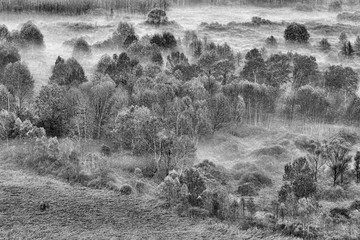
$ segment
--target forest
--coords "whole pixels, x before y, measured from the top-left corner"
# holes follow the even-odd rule
[[[358,12],[345,12],[360,5],[357,1],[177,1],[157,0],[133,1],[52,1],[46,0],[9,2],[0,0],[0,10],[9,15],[48,14],[90,15],[89,11],[100,8],[106,16],[105,25],[80,22],[60,22],[55,26],[65,26],[66,31],[75,31],[75,39],[65,35],[67,39],[62,45],[65,53],[50,60],[51,69],[45,69],[46,63],[33,64],[53,47],[47,35],[49,31],[41,20],[24,20],[16,29],[12,23],[0,25],[0,192],[6,193],[6,179],[14,169],[21,169],[46,178],[58,180],[74,188],[81,186],[87,189],[118,193],[119,200],[134,196],[135,201],[146,201],[151,198],[167,212],[174,214],[181,222],[183,218],[198,221],[214,220],[216,228],[227,226],[226,234],[236,233],[237,239],[251,233],[253,239],[358,239],[360,235],[360,152],[359,144],[360,106],[359,84],[360,32],[356,26]],[[340,23],[325,25],[314,22],[268,20],[256,14],[247,22],[198,22],[198,29],[185,29],[175,20],[169,18],[173,9],[186,5],[190,8],[197,4],[211,4],[212,10],[221,5],[237,4],[250,9],[267,8],[271,5],[311,14],[308,10],[330,12]],[[267,35],[259,40],[262,46],[233,46],[232,42],[218,41],[228,34],[252,35],[251,28]],[[96,33],[99,28],[106,28],[107,34],[97,42],[83,32]],[[7,230],[13,223],[10,218],[0,228],[0,237],[14,233]],[[46,199],[39,204],[42,212],[56,204]],[[134,24],[129,18],[147,13],[140,23]],[[0,199],[13,207],[8,197]],[[122,12],[127,12],[130,17],[122,17]],[[46,78],[46,82],[40,82],[39,76]],[[11,214],[4,206],[3,214]],[[55,237],[50,234],[40,239]],[[198,239],[190,234],[187,239]],[[321,36],[319,31],[329,31]],[[356,24],[344,23],[345,19]]]

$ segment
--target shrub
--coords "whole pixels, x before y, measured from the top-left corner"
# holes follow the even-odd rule
[[[151,24],[157,25],[166,24],[168,21],[168,17],[167,19],[166,12],[163,10],[158,8],[154,8],[156,9],[153,9],[148,13],[146,23]]]
[[[121,186],[120,191],[121,194],[124,195],[128,195],[132,194],[133,191],[131,186],[126,184],[126,185]]]
[[[188,200],[190,204],[194,206],[198,206],[199,204],[199,200],[198,198],[201,194],[206,188],[205,181],[203,177],[201,176],[199,171],[193,168],[187,168],[180,177],[180,180],[179,178],[181,184],[185,184],[188,188],[189,192]]]
[[[339,201],[343,201],[349,198],[348,193],[340,186],[334,186],[336,187],[331,187],[321,191],[320,195],[321,199],[328,201],[336,202]]]
[[[146,193],[145,192],[146,190],[146,186],[145,182],[138,180],[137,182],[136,180],[135,187],[136,191],[140,194]]]
[[[151,58],[151,61],[156,64],[160,66],[164,65],[163,64],[163,58],[161,53],[159,52],[154,54],[153,54]]]
[[[101,153],[106,156],[110,156],[111,154],[111,148],[108,146],[104,144],[101,146]]]
[[[271,36],[267,38],[265,42],[268,46],[274,47],[278,45],[276,38],[273,36]]]
[[[329,50],[330,50],[331,46],[327,39],[325,38],[323,38],[319,43],[320,49],[324,51]]]
[[[6,40],[10,37],[10,33],[6,25],[2,24],[0,24],[0,41],[5,40]]]
[[[77,39],[74,45],[73,54],[74,55],[84,55],[91,54],[91,51],[90,46],[87,41],[83,38],[78,38],[80,39]]]
[[[40,46],[44,44],[44,39],[43,35],[40,31],[37,26],[30,21],[29,21],[23,25],[20,31],[20,39],[26,44],[31,44],[38,45]]]
[[[300,43],[307,43],[310,37],[310,35],[307,30],[305,26],[306,25],[295,23],[291,23],[286,29],[284,33],[284,37],[286,41],[288,41]]]

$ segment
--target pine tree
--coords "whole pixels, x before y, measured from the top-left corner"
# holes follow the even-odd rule
[[[339,35],[339,39],[340,43],[345,43],[347,40],[347,34],[345,32],[341,32],[340,37]]]

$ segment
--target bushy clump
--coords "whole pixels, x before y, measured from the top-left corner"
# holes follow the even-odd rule
[[[295,10],[299,11],[312,12],[313,10],[312,6],[308,5],[309,4],[297,3],[295,7]]]
[[[28,44],[38,45],[40,46],[44,44],[44,37],[40,30],[39,30],[37,26],[30,21],[29,21],[23,25],[20,31],[20,38],[23,42],[23,43],[27,45]]]
[[[310,35],[307,30],[305,26],[305,25],[297,23],[291,23],[286,29],[284,33],[284,37],[286,41],[301,43],[307,43],[310,37]]]
[[[273,36],[271,36],[267,38],[265,42],[268,46],[275,47],[278,45],[276,38]]]
[[[330,50],[331,46],[327,39],[325,38],[324,38],[319,42],[319,46],[321,50],[325,51]]]
[[[253,24],[260,25],[269,25],[273,24],[273,22],[269,20],[261,18],[262,17],[252,17],[251,23],[252,22]]]
[[[2,127],[0,129],[0,139],[5,140],[5,139],[26,138],[40,138],[46,135],[45,131],[43,128],[39,128],[35,126],[28,120],[23,121],[16,117],[14,113],[6,111],[7,110],[4,110],[0,111],[0,122],[2,123]]]
[[[132,194],[133,191],[131,186],[127,184],[122,186],[121,185],[120,192],[122,195],[128,195]]]
[[[148,13],[146,23],[155,25],[159,25],[166,24],[168,23],[168,19],[164,10],[158,8],[154,8],[156,9],[153,9]]]
[[[158,186],[160,197],[165,198],[166,201],[169,206],[175,205],[180,202],[180,197],[181,185],[178,176],[173,174],[171,176],[169,173],[169,175],[165,177],[164,181]]]
[[[73,55],[74,55],[78,56],[91,54],[91,50],[90,46],[87,41],[83,38],[78,38],[75,42],[73,51]]]
[[[342,11],[342,0],[335,0],[331,2],[328,7],[328,10],[332,12],[337,12]]]
[[[185,184],[188,188],[189,192],[188,200],[190,204],[194,206],[198,206],[199,204],[199,197],[201,194],[206,188],[206,186],[204,178],[203,178],[198,170],[194,168],[187,168],[180,177],[180,180],[179,178],[181,184]]]
[[[161,48],[168,49],[170,49],[176,47],[177,43],[177,42],[173,34],[169,32],[165,32],[161,35],[160,34],[156,34],[151,38],[150,42],[151,44],[155,44]]]
[[[100,150],[102,154],[106,156],[110,156],[111,154],[111,148],[108,146],[104,144],[101,146],[101,150]]]

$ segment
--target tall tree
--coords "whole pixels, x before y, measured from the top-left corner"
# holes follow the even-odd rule
[[[17,100],[17,104],[21,112],[24,102],[31,99],[34,87],[34,80],[26,64],[18,61],[19,62],[11,63],[5,68],[4,74],[4,78],[3,83],[7,87],[9,91]]]

